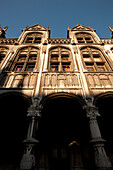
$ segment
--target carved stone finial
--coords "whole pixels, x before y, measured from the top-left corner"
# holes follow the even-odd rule
[[[113,37],[113,27],[109,26],[109,28],[112,33],[112,39]]]
[[[0,24],[0,38],[5,38],[5,32],[8,28],[8,26],[7,26],[2,29]]]

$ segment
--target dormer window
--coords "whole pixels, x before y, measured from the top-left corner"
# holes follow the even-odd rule
[[[76,36],[78,43],[94,43],[94,39],[93,38],[90,34],[83,33],[79,33],[77,34],[76,35]]]
[[[38,33],[31,33],[27,34],[27,35],[24,42],[27,43],[35,43],[40,44],[41,42],[42,34]]]

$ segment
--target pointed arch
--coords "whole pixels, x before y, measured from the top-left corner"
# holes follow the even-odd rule
[[[48,67],[49,71],[56,72],[60,71],[61,72],[68,72],[73,71],[74,67],[73,65],[72,54],[70,48],[63,46],[55,46],[51,48],[50,47],[49,52]]]
[[[94,71],[101,72],[111,71],[112,67],[111,63],[110,62],[105,55],[101,49],[94,46],[83,46],[85,47],[81,47],[81,50],[80,48],[83,64],[85,69],[90,72],[96,72]]]

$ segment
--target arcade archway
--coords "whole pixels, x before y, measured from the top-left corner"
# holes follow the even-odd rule
[[[14,93],[9,93],[0,96],[0,110],[1,108],[0,117],[0,169],[3,170],[12,170],[18,168],[19,168],[20,160],[21,160],[24,148],[23,141],[26,137],[27,133],[28,125],[27,110],[30,103],[29,104],[29,100],[20,94]]]
[[[51,98],[48,99],[44,104],[43,108],[42,115],[39,126],[39,133],[38,133],[40,144],[40,153],[37,157],[37,169],[39,169],[43,167],[44,169],[48,168],[51,170],[65,169],[67,170],[81,168],[81,170],[87,169],[87,170],[91,168],[91,159],[89,143],[90,137],[89,132],[88,121],[85,113],[79,100],[69,97],[65,96],[61,95],[63,96],[58,96]]]
[[[113,105],[113,96],[112,92],[111,94],[109,93],[105,93],[107,94],[103,94],[99,96],[98,96],[97,100],[95,102],[97,106],[99,109],[100,117],[98,117],[98,121],[100,129],[103,139],[107,140],[106,141],[105,144],[105,148],[107,155],[109,158],[112,164],[113,167],[113,135],[112,131],[113,127],[113,113],[112,109]]]

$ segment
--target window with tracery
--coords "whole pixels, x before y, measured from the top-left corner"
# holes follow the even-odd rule
[[[95,42],[93,38],[90,34],[83,33],[79,33],[77,34],[76,35],[76,36],[78,43],[94,43]]]
[[[0,65],[1,63],[5,57],[7,53],[8,49],[5,47],[0,47]]]
[[[106,60],[105,59],[105,58],[101,51],[95,48],[85,47],[87,48],[83,48],[81,51],[83,59],[85,65],[85,69],[86,67],[87,71],[92,72],[96,71],[99,72],[104,72],[109,70],[110,68]]]
[[[67,72],[71,71],[72,67],[72,62],[70,58],[70,50],[69,50],[65,48],[57,47],[59,48],[55,48],[50,51],[50,56],[49,69],[50,71],[55,72],[60,71]]]
[[[12,67],[11,66],[11,71],[18,72],[24,71],[31,72],[35,71],[37,66],[36,65],[38,64],[36,64],[39,57],[39,50],[37,48],[29,47],[28,48],[24,48],[20,50],[15,59],[15,61]]]
[[[27,34],[27,35],[24,41],[26,43],[37,43],[37,44],[41,43],[42,35],[41,33],[31,33]]]

